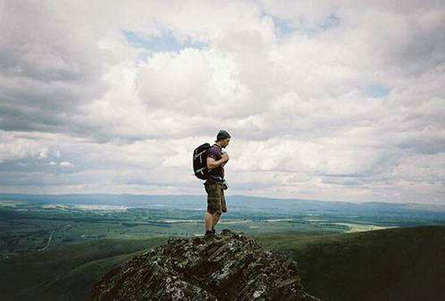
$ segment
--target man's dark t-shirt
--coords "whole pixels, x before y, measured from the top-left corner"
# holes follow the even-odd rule
[[[221,165],[209,171],[209,179],[205,182],[210,184],[213,183],[222,181],[224,178],[224,169]],[[223,154],[222,149],[219,145],[215,144],[208,150],[208,157],[210,157],[217,161],[221,159],[222,155]]]

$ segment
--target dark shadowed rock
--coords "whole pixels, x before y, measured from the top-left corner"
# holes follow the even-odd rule
[[[192,238],[181,238],[169,239],[167,243],[154,249],[151,249],[110,271],[98,282],[94,285],[91,296],[91,300],[298,300],[313,301],[318,299],[306,293],[302,286],[295,262],[281,255],[265,251],[257,242],[243,234],[225,229],[213,238],[196,237]]]

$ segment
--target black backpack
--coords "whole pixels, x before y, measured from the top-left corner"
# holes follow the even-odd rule
[[[209,175],[209,171],[207,167],[207,159],[208,151],[211,147],[209,143],[204,143],[195,149],[193,155],[193,167],[195,176],[199,178],[200,179],[204,180],[208,179]]]

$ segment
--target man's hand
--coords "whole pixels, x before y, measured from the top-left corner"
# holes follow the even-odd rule
[[[229,157],[227,153],[223,153],[221,157],[222,160],[223,158],[223,162],[226,163],[229,159]]]

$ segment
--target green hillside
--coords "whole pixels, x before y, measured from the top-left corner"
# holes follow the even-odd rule
[[[399,228],[343,234],[300,233],[296,232],[256,235],[255,239],[267,249],[286,254],[297,261],[303,283],[307,291],[323,300],[445,300],[445,226],[427,226],[425,227]],[[43,252],[14,257],[0,261],[0,289],[2,300],[84,300],[88,295],[91,284],[113,266],[127,260],[145,249],[157,246],[166,241],[166,237],[141,240],[101,240],[74,244],[57,248]]]
[[[26,255],[13,257],[7,260],[0,261],[0,284],[1,300],[82,300],[88,296],[91,284],[114,265],[125,261],[145,249],[154,247],[164,242],[166,238],[153,238],[142,240],[101,240],[67,245],[43,252],[34,252]]]
[[[266,248],[273,249],[286,254],[297,261],[302,279],[307,291],[323,300],[364,300],[402,300],[406,301],[413,300],[432,301],[445,300],[445,226],[426,226],[425,227],[399,228],[325,236],[304,237],[290,233],[286,235],[281,234],[260,236],[256,239]]]

